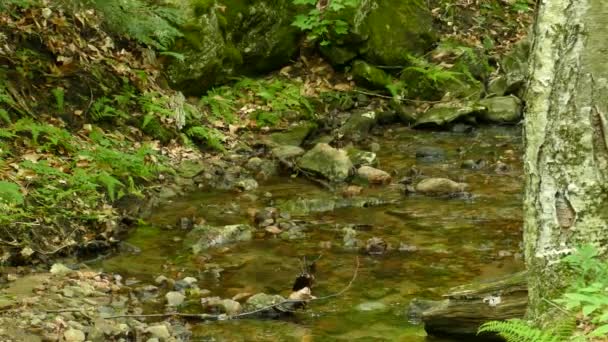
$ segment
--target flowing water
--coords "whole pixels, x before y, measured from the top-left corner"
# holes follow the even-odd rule
[[[425,176],[444,177],[469,183],[473,199],[445,199],[395,193],[390,186],[365,189],[362,195],[390,199],[390,204],[364,207],[352,207],[304,215],[293,214],[292,219],[302,222],[304,237],[288,240],[261,232],[251,241],[211,249],[195,257],[182,245],[183,231],[162,229],[168,225],[174,226],[180,217],[202,216],[211,225],[250,223],[248,209],[282,205],[287,201],[303,202],[309,199],[330,198],[335,195],[306,180],[287,176],[269,180],[251,193],[200,191],[158,208],[148,220],[152,226],[138,228],[128,241],[141,249],[142,253],[119,255],[105,261],[100,265],[105,271],[116,272],[151,283],[160,273],[175,279],[187,276],[198,277],[200,287],[210,290],[213,295],[228,298],[240,293],[264,293],[288,295],[294,278],[300,271],[300,258],[318,258],[314,295],[321,296],[338,292],[348,284],[353,275],[356,255],[360,262],[357,276],[351,288],[341,296],[313,303],[305,310],[286,320],[247,319],[193,324],[194,340],[201,341],[439,341],[426,336],[422,326],[408,321],[407,308],[413,298],[438,299],[450,287],[473,281],[490,279],[522,269],[521,240],[522,167],[520,158],[522,145],[519,127],[484,127],[472,134],[426,132],[399,127],[383,128],[382,136],[374,137],[380,145],[378,168],[394,173],[397,180],[414,166]],[[391,247],[385,255],[371,256],[360,250],[343,247],[343,230],[346,225],[358,230],[357,238],[364,243],[371,236],[382,237]],[[414,157],[417,146],[441,147],[445,152],[445,159],[437,162],[422,162]],[[461,164],[465,159],[488,160],[488,166],[478,170],[462,169]],[[497,172],[493,164],[500,159],[509,167]]]

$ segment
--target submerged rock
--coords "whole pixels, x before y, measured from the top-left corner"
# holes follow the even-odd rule
[[[165,296],[167,303],[168,306],[172,306],[173,307],[181,305],[184,301],[186,296],[182,293],[177,291],[169,291]]]
[[[368,239],[366,243],[366,247],[365,248],[367,253],[371,255],[379,255],[383,254],[387,251],[388,247],[388,246],[387,242],[383,239],[378,237],[373,237],[369,239]]]
[[[244,224],[236,224],[238,225],[216,226],[203,225],[195,227],[192,231],[188,233],[184,242],[188,247],[192,249],[193,253],[197,254],[206,249],[217,246],[242,241],[248,241],[252,239],[253,228],[251,226]]]
[[[361,166],[357,171],[357,176],[361,179],[370,184],[387,184],[391,182],[391,178],[390,174],[385,171],[381,170],[368,166]]]
[[[304,154],[298,162],[298,167],[304,170],[316,173],[333,182],[340,182],[346,180],[349,176],[353,165],[348,156],[346,150],[336,149],[324,143],[318,143],[315,147]]]
[[[415,190],[420,193],[424,194],[433,195],[448,195],[465,191],[469,186],[465,183],[459,183],[446,178],[428,178],[421,181],[416,185]]]
[[[259,293],[250,297],[246,302],[244,306],[245,311],[253,311],[258,310],[276,305],[275,307],[267,309],[271,312],[276,311],[281,311],[281,307],[276,304],[279,304],[285,301],[285,298],[279,295],[271,295],[263,293]]]
[[[443,148],[432,146],[418,146],[415,151],[415,155],[416,159],[421,161],[428,162],[439,162],[445,159],[445,152]]]
[[[376,153],[367,151],[360,150],[352,147],[347,149],[347,153],[354,166],[357,167],[365,165],[372,166],[377,164],[377,157]]]

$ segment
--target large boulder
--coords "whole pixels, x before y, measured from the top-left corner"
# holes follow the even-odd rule
[[[291,25],[298,10],[291,0],[223,0],[221,6],[214,1],[209,1],[192,1],[191,6],[178,2],[179,6],[185,7],[186,23],[180,28],[185,35],[172,47],[172,51],[183,55],[183,59],[172,58],[166,68],[166,75],[173,87],[189,95],[199,95],[214,85],[226,81],[232,76],[267,72],[287,64],[297,51],[299,30]]]
[[[497,123],[514,123],[520,120],[522,116],[522,101],[514,96],[505,96],[501,97],[495,97],[489,98],[479,101],[479,105],[485,108],[485,111],[480,112],[479,117],[485,121]]]
[[[356,8],[342,10],[335,18],[346,21],[349,25],[349,33],[321,50],[325,57],[333,64],[344,64],[358,56],[370,63],[380,65],[405,65],[407,61],[407,54],[420,55],[426,52],[436,40],[436,32],[433,26],[433,18],[431,13],[424,3],[418,0],[368,0],[360,2]]]
[[[340,182],[349,177],[353,165],[346,151],[341,149],[336,149],[325,143],[317,143],[315,147],[305,153],[298,162],[298,167],[306,171],[310,171],[320,175],[333,182]]]

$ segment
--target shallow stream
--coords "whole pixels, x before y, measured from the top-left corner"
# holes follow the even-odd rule
[[[413,166],[425,176],[448,178],[469,184],[473,199],[434,198],[397,192],[394,186],[367,188],[359,195],[384,199],[385,205],[345,208],[302,215],[291,213],[291,219],[301,221],[303,235],[297,239],[289,240],[261,231],[250,241],[211,249],[196,257],[181,244],[184,232],[177,229],[167,230],[166,226],[174,227],[181,217],[203,217],[208,224],[219,225],[252,222],[248,213],[252,208],[277,207],[289,200],[297,202],[341,197],[305,179],[286,176],[272,179],[249,193],[201,191],[158,208],[148,221],[152,226],[139,228],[127,241],[141,249],[141,253],[117,255],[100,264],[104,271],[115,272],[152,284],[158,275],[179,279],[186,276],[197,277],[201,288],[210,290],[212,295],[228,299],[239,293],[259,293],[289,295],[293,281],[300,271],[300,260],[304,256],[310,259],[319,257],[313,295],[322,296],[340,291],[348,284],[353,274],[356,255],[360,261],[357,277],[349,290],[341,296],[313,303],[290,320],[267,320],[251,319],[193,324],[194,341],[438,341],[425,336],[423,327],[408,321],[407,306],[413,298],[438,299],[448,288],[468,282],[494,278],[523,268],[521,253],[521,212],[522,194],[521,136],[519,127],[483,127],[472,133],[429,132],[394,126],[382,128],[373,138],[380,146],[378,168],[393,173],[394,182],[407,175]],[[382,237],[390,246],[387,253],[373,257],[364,252],[365,242],[372,237]],[[421,146],[440,147],[445,157],[432,161],[416,159],[415,150]],[[353,227],[363,248],[344,248],[342,228],[347,226]],[[466,159],[485,160],[487,164],[479,169],[465,169],[460,166]],[[499,160],[505,165],[496,167]]]

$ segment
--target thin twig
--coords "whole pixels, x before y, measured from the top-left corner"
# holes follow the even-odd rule
[[[293,304],[306,303],[323,300],[340,296],[350,289],[357,277],[360,264],[358,256],[355,260],[356,262],[352,278],[347,285],[343,289],[336,293],[321,297],[305,300],[289,299],[251,311],[245,312],[240,314],[229,316],[225,315],[203,314],[188,314],[176,312],[161,314],[134,314],[120,315],[105,317],[105,319],[130,318],[164,317],[173,316],[187,318],[195,318],[205,320],[213,320],[236,319],[253,315],[261,312],[280,307],[286,304]],[[294,312],[286,308],[281,308],[279,309],[285,312]]]

